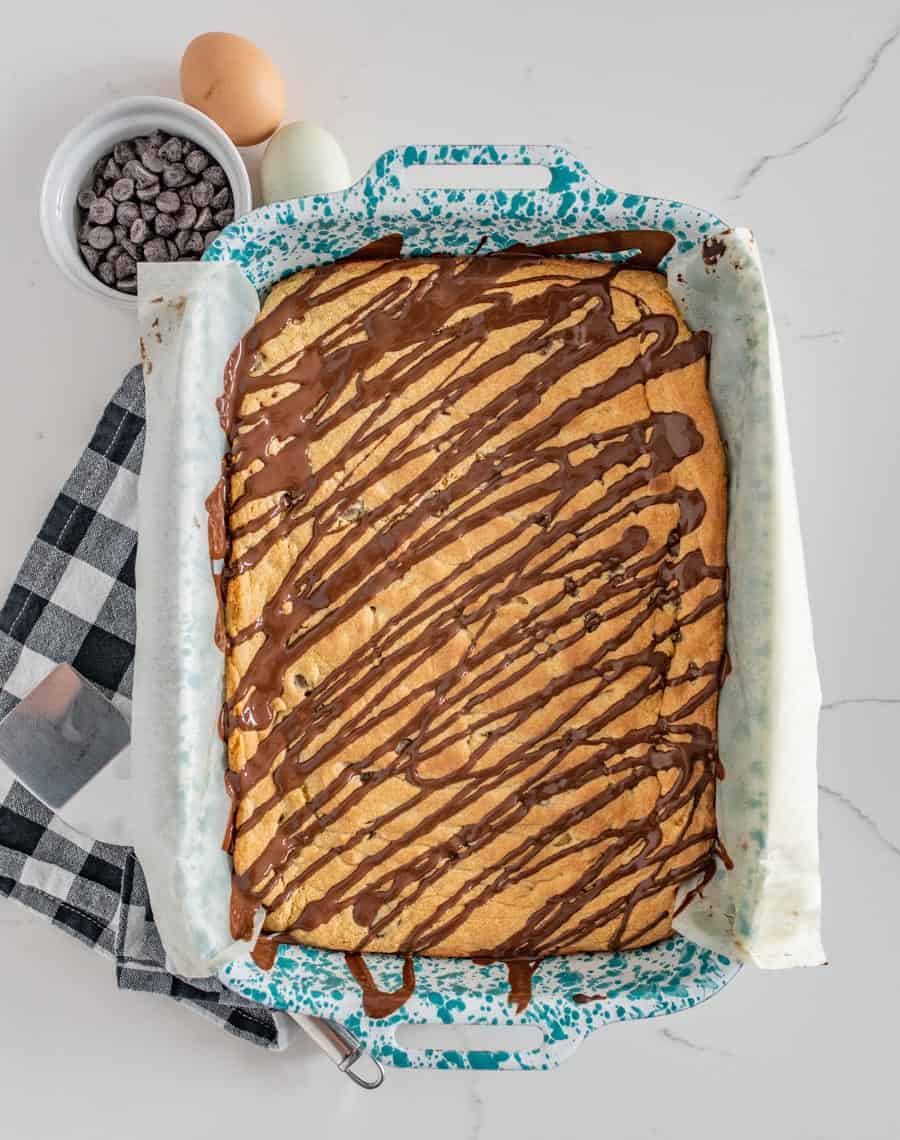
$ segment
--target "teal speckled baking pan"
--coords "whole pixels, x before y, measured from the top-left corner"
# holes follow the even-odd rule
[[[725,225],[716,216],[678,202],[618,192],[597,182],[571,154],[555,146],[409,146],[385,152],[361,180],[344,192],[289,201],[258,209],[227,228],[205,254],[206,261],[235,261],[262,296],[276,282],[302,268],[336,260],[385,235],[401,232],[404,256],[444,253],[494,252],[515,243],[538,244],[604,231],[658,230],[673,235],[672,252],[685,253]],[[281,946],[273,969],[264,973],[248,956],[225,965],[220,974],[224,983],[256,1002],[279,1009],[335,1018],[353,1031],[377,1059],[399,1067],[506,1069],[547,1069],[560,1063],[591,1031],[614,1022],[675,1012],[701,1003],[728,983],[740,968],[730,959],[677,936],[647,948],[610,954],[582,954],[544,959],[533,976],[531,1000],[520,1014],[511,1003],[507,969],[501,964],[479,965],[467,959],[415,958],[415,990],[391,1016],[373,1021],[363,1013],[361,992],[341,953],[297,946]],[[452,1023],[538,1026],[543,1044],[527,1051],[410,1049],[397,1042],[396,1029],[402,1024]],[[417,189],[406,184],[406,171],[427,164],[472,166],[472,182],[478,184],[477,167],[502,164],[547,167],[550,181],[543,190]],[[395,991],[402,986],[403,961],[398,956],[372,954],[364,958],[380,990]],[[628,249],[593,256],[624,259]]]

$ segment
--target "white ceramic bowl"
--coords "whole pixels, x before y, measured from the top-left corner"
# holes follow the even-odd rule
[[[191,139],[205,149],[224,170],[232,189],[236,219],[252,209],[252,195],[248,173],[238,150],[221,128],[203,113],[175,99],[152,96],[138,96],[120,100],[92,114],[67,134],[52,157],[44,178],[40,201],[41,226],[48,250],[58,265],[72,282],[96,297],[127,307],[135,306],[137,296],[120,293],[93,276],[82,259],[77,242],[77,195],[89,182],[94,163],[118,142],[159,129]]]

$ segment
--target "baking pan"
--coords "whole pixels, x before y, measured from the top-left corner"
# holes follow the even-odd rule
[[[224,231],[204,256],[206,261],[235,262],[262,297],[276,281],[303,268],[336,260],[391,233],[403,234],[403,255],[490,253],[517,243],[558,243],[583,234],[648,231],[665,237],[662,269],[673,255],[685,254],[727,227],[711,213],[676,202],[618,192],[596,181],[573,155],[555,146],[433,146],[404,146],[384,153],[360,181],[343,193],[286,202],[258,209]],[[506,965],[478,965],[467,959],[414,958],[415,990],[391,1016],[373,1021],[362,1012],[362,995],[341,953],[298,946],[281,946],[273,969],[264,973],[248,956],[228,963],[219,971],[223,982],[252,1000],[274,1008],[335,1018],[350,1028],[379,1060],[399,1067],[547,1069],[561,1063],[592,1030],[620,1021],[666,1014],[694,1006],[715,994],[734,977],[740,966],[727,956],[677,935],[650,947],[610,954],[579,954],[542,960],[533,976],[530,1000],[520,1013],[512,1002]],[[529,1050],[411,1049],[397,1041],[396,1029],[403,1024],[449,1023],[538,1026],[543,1043]],[[540,166],[548,172],[544,190],[478,189],[480,166]],[[472,184],[468,189],[412,188],[405,178],[411,167],[453,165],[469,166]],[[364,958],[378,987],[388,992],[403,986],[403,958],[368,953]],[[647,238],[635,232],[633,241],[610,236],[590,256],[623,261]]]

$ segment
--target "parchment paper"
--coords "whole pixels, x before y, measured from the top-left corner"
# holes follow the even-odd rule
[[[148,883],[153,909],[172,971],[186,977],[214,974],[219,963],[247,952],[247,943],[232,944],[229,933],[230,861],[220,846],[228,807],[223,781],[224,750],[216,726],[222,698],[224,660],[212,641],[217,606],[211,576],[204,501],[219,477],[224,438],[214,409],[228,355],[258,312],[257,294],[233,266],[187,263],[139,265],[139,320],[146,393],[147,438],[139,484],[139,538],[135,577],[139,579],[132,732],[134,772],[131,831]]]
[[[726,779],[718,785],[718,829],[735,868],[719,874],[680,915],[675,925],[685,936],[734,958],[768,968],[820,964],[816,741],[820,697],[776,342],[757,250],[748,230],[734,230],[723,237],[724,252],[716,259],[698,249],[670,261],[668,282],[690,326],[712,333],[710,388],[728,450],[730,487],[728,553],[731,575],[727,642],[734,669],[720,696],[719,734]],[[224,661],[212,641],[215,605],[209,566],[203,501],[217,480],[224,444],[214,407],[228,354],[258,312],[258,298],[235,263],[140,266],[139,312],[147,388],[147,439],[140,485],[140,538],[137,565],[138,622],[134,693],[135,847],[146,872],[155,914],[174,970],[193,977],[211,974],[226,960],[247,954],[249,944],[231,942],[227,920],[231,867],[220,845],[229,804],[223,787],[224,750],[216,729]]]
[[[731,585],[727,614],[727,645],[734,670],[721,691],[718,720],[720,751],[727,777],[717,787],[717,828],[735,868],[720,871],[702,895],[684,910],[674,925],[682,934],[703,945],[764,968],[822,964],[825,958],[820,938],[820,884],[818,860],[816,755],[818,714],[821,701],[775,330],[756,244],[749,230],[737,229],[721,237],[724,253],[710,265],[701,250],[673,259],[668,268],[669,287],[691,327],[711,332],[710,390],[722,435],[728,447],[729,489],[728,557]]]

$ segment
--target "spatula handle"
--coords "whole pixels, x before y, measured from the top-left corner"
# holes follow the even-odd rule
[[[299,1013],[292,1013],[292,1017],[337,1067],[359,1086],[366,1089],[377,1089],[384,1080],[384,1069],[374,1057],[367,1055],[361,1043],[345,1028],[338,1023],[329,1019],[315,1017]],[[377,1073],[372,1077],[367,1077],[355,1070],[354,1066],[365,1055]]]

